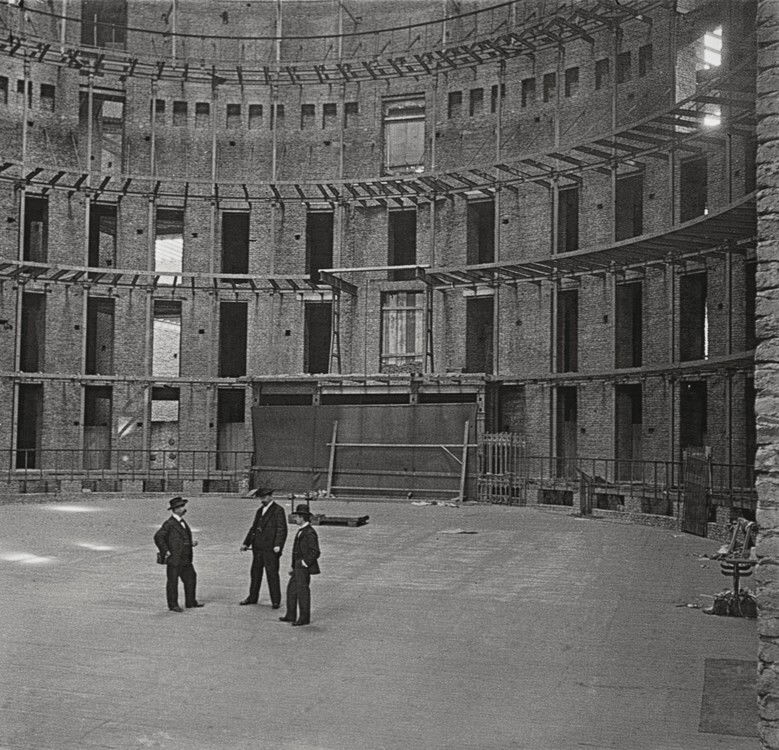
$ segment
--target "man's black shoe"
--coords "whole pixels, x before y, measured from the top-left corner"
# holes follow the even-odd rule
[[[273,604],[272,607],[272,609],[278,609],[280,608],[280,604]]]
[[[248,605],[252,605],[258,603],[255,601],[253,601],[247,598],[239,602],[240,606]]]
[[[309,621],[295,621],[291,623],[294,626],[304,626],[310,624]]]
[[[180,613],[184,611],[180,606],[176,606],[172,607],[169,607],[169,610],[173,612],[177,612]]]
[[[283,617],[279,617],[279,620],[283,622],[287,622],[294,623],[294,622],[291,618]]]
[[[194,603],[190,605],[186,605],[187,608],[199,608],[204,607],[204,604],[197,602]]]

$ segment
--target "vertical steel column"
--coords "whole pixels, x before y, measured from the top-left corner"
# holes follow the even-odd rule
[[[331,328],[330,343],[329,372],[334,372],[341,375],[342,370],[340,336],[340,309],[341,295],[340,290],[334,288],[331,306]]]
[[[426,281],[425,297],[426,301],[425,314],[426,319],[425,348],[425,354],[424,373],[434,373],[433,326],[433,285]]]
[[[93,154],[94,79],[94,74],[90,73],[88,77],[87,116],[87,143],[86,147],[87,155],[86,160],[87,178],[85,182],[87,190],[85,192],[85,225],[84,258],[83,262],[85,266],[89,266],[89,242],[90,226],[91,204],[90,189],[92,182]]]

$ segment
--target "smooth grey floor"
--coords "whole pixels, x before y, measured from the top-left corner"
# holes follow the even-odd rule
[[[167,498],[84,497],[77,502],[0,505],[0,747],[16,750],[91,750],[98,748],[377,750],[386,748],[567,750],[601,748],[669,750],[757,749],[757,739],[699,732],[705,661],[709,659],[755,660],[757,646],[755,621],[709,616],[684,604],[710,605],[712,595],[728,586],[717,564],[700,556],[717,550],[717,542],[663,530],[590,519],[537,508],[416,506],[409,503],[318,502],[313,510],[333,515],[371,515],[367,527],[319,527],[322,574],[312,582],[313,621],[310,627],[291,628],[270,607],[264,582],[259,606],[237,606],[247,592],[250,554],[237,551],[257,506],[253,500],[204,496],[192,499],[187,517],[199,542],[195,560],[203,609],[174,614],[165,609],[163,568],[154,563],[153,531],[167,516]],[[291,542],[284,551],[282,586],[286,578]]]

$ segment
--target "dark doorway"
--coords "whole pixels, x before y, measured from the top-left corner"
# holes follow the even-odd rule
[[[708,445],[707,425],[707,390],[705,381],[683,381],[680,385],[680,447],[681,451],[691,447],[700,447]]]
[[[556,252],[561,253],[576,251],[579,245],[579,190],[578,186],[562,188],[558,192],[558,207]]]
[[[87,305],[86,358],[86,374],[114,374],[113,367],[114,337],[114,300],[106,298],[89,298]]]
[[[248,274],[249,270],[248,264],[249,252],[249,214],[245,212],[223,212],[222,217],[222,273]]]
[[[575,372],[578,368],[578,289],[557,291],[557,372]]]
[[[86,386],[84,392],[84,444],[83,467],[87,469],[98,469],[111,468],[112,406],[112,388],[108,386]]]
[[[701,157],[683,161],[680,170],[680,221],[684,222],[703,215],[707,212],[707,161],[705,157]]]
[[[707,355],[708,342],[707,319],[707,283],[706,272],[683,275],[680,279],[679,353],[681,361],[704,359]]]
[[[240,452],[245,449],[245,391],[241,389],[235,389],[219,388],[218,393],[217,416],[217,469],[222,470],[235,471],[242,467]]]
[[[637,481],[641,479],[642,474],[640,462],[642,458],[642,389],[640,384],[616,385],[615,394],[615,443],[616,479],[624,481]]]
[[[21,469],[40,468],[40,460],[43,406],[43,386],[39,384],[19,384],[18,391],[17,437],[16,468]]]
[[[493,373],[493,318],[494,304],[492,296],[488,297],[471,298],[466,300],[466,347],[465,372]]]
[[[615,367],[620,368],[638,367],[642,365],[642,282],[632,282],[616,285],[615,334]]]
[[[331,333],[331,322],[332,308],[331,303],[305,303],[305,329],[304,333],[305,345],[305,355],[304,368],[306,373],[329,373]]]
[[[19,370],[23,372],[42,372],[44,368],[46,294],[24,292],[22,296],[20,350]]]
[[[644,178],[642,172],[629,175],[618,177],[616,181],[615,210],[615,240],[620,241],[643,234],[643,194]]]
[[[410,211],[390,211],[388,217],[388,265],[392,266],[401,265],[416,265],[416,248],[417,216],[415,209]],[[414,269],[389,271],[388,279],[396,281],[413,279],[415,275]]]
[[[493,263],[494,259],[495,216],[493,200],[482,200],[478,201],[469,201],[467,205],[467,264]]]
[[[23,259],[33,262],[46,262],[47,258],[48,212],[48,201],[44,198],[26,196],[25,201]]]
[[[219,342],[219,358],[218,377],[240,377],[246,375],[247,327],[247,303],[241,302],[220,302]]]
[[[90,208],[89,244],[88,251],[88,266],[95,268],[110,268],[116,266],[116,250],[117,228],[116,206],[103,204],[92,204]]]
[[[332,211],[308,211],[306,217],[306,273],[310,274],[312,282],[319,283],[319,269],[331,268],[333,260],[333,243],[334,215]]]
[[[577,391],[575,386],[563,386],[556,389],[557,402],[556,413],[556,442],[557,472],[558,476],[572,479],[576,477],[578,429],[578,418]]]

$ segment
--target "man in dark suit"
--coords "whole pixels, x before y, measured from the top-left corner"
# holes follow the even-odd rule
[[[308,505],[298,505],[294,512],[295,519],[300,527],[294,540],[292,552],[292,568],[286,594],[286,614],[278,619],[284,622],[290,622],[294,627],[310,624],[310,576],[321,573],[318,563],[320,552],[317,533],[310,524],[311,513]]]
[[[252,496],[261,498],[261,506],[257,511],[252,525],[241,547],[242,552],[252,548],[253,557],[250,574],[250,587],[248,597],[240,602],[241,605],[250,605],[258,602],[263,571],[264,569],[273,609],[278,609],[281,601],[281,590],[279,576],[279,561],[287,535],[287,523],[284,509],[273,500],[273,489],[261,487],[252,491]]]
[[[196,600],[196,573],[192,563],[193,559],[193,547],[197,545],[197,541],[193,541],[191,529],[183,517],[186,512],[187,500],[181,497],[174,497],[169,504],[171,515],[154,535],[154,541],[159,551],[158,562],[167,566],[167,581],[166,590],[168,609],[174,612],[183,612],[178,603],[178,579],[180,578],[184,586],[186,608],[198,608],[204,606]]]

